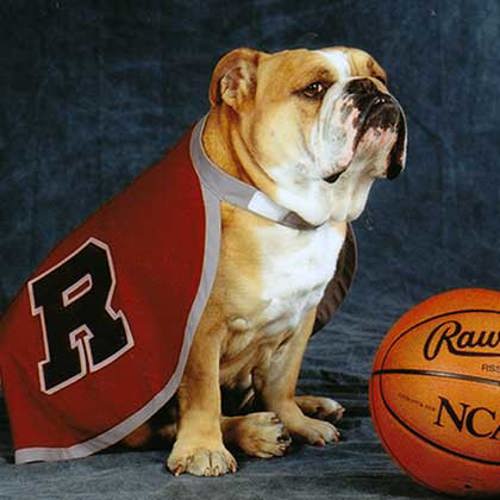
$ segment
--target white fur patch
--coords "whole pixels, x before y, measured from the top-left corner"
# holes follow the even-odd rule
[[[331,50],[327,51],[323,50],[317,50],[321,54],[329,61],[336,71],[338,75],[339,80],[345,79],[351,76],[351,72],[349,62],[347,57],[343,51],[339,50]]]
[[[313,231],[299,231],[277,225],[260,228],[257,233],[263,264],[261,277],[262,283],[261,300],[268,305],[261,313],[259,320],[263,325],[263,329],[266,334],[275,334],[297,327],[309,310],[320,302],[327,284],[335,272],[337,259],[344,240],[344,233],[330,224],[325,225]]]

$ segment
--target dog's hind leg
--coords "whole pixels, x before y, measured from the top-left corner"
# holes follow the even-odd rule
[[[264,458],[269,458],[275,456],[283,456],[290,445],[291,440],[288,432],[276,414],[271,412],[258,412],[241,416],[227,417],[222,417],[221,425],[223,434],[223,439],[225,444],[230,447],[237,447],[249,455]]]
[[[241,416],[221,417],[221,427],[224,444],[230,448],[237,448],[249,455],[264,458],[283,455],[291,444],[290,436],[283,424],[273,412],[257,412]],[[124,439],[121,444],[131,448],[140,448],[147,449],[151,447],[157,447],[160,442],[163,446],[174,443],[177,435],[177,423],[172,421],[159,426],[148,422],[141,426]]]
[[[308,395],[303,395],[299,396],[295,396],[295,401],[304,414],[310,417],[328,421],[334,423],[338,422],[343,416],[345,409],[336,401],[332,399],[324,397]]]

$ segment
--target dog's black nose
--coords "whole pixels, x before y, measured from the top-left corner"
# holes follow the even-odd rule
[[[374,82],[369,79],[365,78],[360,78],[351,81],[347,84],[346,89],[347,92],[353,94],[374,94],[379,92]]]

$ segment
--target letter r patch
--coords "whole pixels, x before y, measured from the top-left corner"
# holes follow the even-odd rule
[[[33,316],[39,316],[42,328],[45,354],[45,358],[38,363],[41,390],[50,395],[75,382],[90,373],[95,372],[113,362],[133,346],[134,342],[126,316],[123,312],[113,310],[111,303],[116,283],[115,273],[110,250],[106,244],[95,238],[89,238],[83,245],[55,266],[27,283]]]

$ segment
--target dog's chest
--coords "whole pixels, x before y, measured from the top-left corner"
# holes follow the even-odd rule
[[[277,333],[297,327],[308,311],[319,303],[327,284],[334,274],[337,260],[344,238],[344,233],[328,224],[315,230],[297,231],[281,226],[275,225],[271,227],[260,228],[256,234],[260,249],[261,261],[261,302],[263,306],[257,320],[266,334]]]
[[[225,303],[224,314],[227,331],[221,349],[220,381],[223,385],[242,388],[250,386],[256,366],[259,372],[266,373],[273,356],[299,332],[297,328],[306,317],[308,312],[319,304],[328,283],[335,273],[338,256],[343,245],[346,231],[346,224],[326,225],[314,230],[300,231],[273,223],[264,225],[255,223],[254,215],[241,213],[235,231],[225,230],[223,244],[223,257],[219,275],[222,279],[219,286]]]

